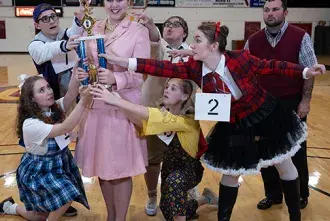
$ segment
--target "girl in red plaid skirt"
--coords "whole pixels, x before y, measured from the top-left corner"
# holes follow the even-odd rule
[[[231,95],[230,122],[218,122],[212,130],[208,137],[209,148],[203,157],[204,162],[209,168],[223,173],[219,191],[219,197],[218,220],[224,221],[229,220],[237,197],[239,184],[238,180],[241,175],[258,173],[262,167],[267,167],[271,165],[275,165],[280,175],[284,194],[289,211],[291,221],[301,221],[299,199],[299,181],[297,171],[290,158],[300,149],[300,143],[306,139],[306,126],[294,112],[285,110],[276,100],[257,84],[256,74],[265,75],[276,74],[288,76],[293,79],[302,77],[307,78],[325,73],[325,65],[316,65],[310,69],[286,62],[261,60],[249,54],[248,50],[236,51],[225,51],[229,31],[226,26],[222,26],[218,23],[204,23],[199,26],[194,36],[194,42],[191,46],[190,59],[186,62],[175,64],[166,61],[160,61],[148,59],[120,58],[112,54],[102,56],[108,59],[109,63],[123,66],[141,73],[164,77],[174,77],[193,80],[201,87],[203,92],[212,93],[226,93]],[[268,143],[268,149],[259,149],[256,141]]]

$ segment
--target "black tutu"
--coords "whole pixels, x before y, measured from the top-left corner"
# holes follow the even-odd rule
[[[300,144],[306,140],[307,134],[307,127],[305,123],[300,120],[296,113],[291,110],[284,107],[271,96],[269,94],[266,101],[257,111],[243,119],[239,120],[235,124],[218,122],[210,132],[207,138],[209,148],[202,158],[203,163],[209,168],[227,175],[237,176],[247,174],[255,174],[259,173],[260,169],[266,167],[283,162],[286,159],[295,155],[300,148]]]

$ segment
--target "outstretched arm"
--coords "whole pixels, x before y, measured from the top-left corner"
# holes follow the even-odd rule
[[[152,135],[170,131],[192,131],[192,125],[199,124],[192,118],[179,115],[175,115],[167,111],[166,110],[162,111],[157,108],[151,108],[131,103],[119,97],[119,95],[114,92],[110,92],[102,85],[97,85],[97,87],[92,88],[91,92],[96,100],[103,100],[105,103],[117,106],[124,111],[129,120],[142,129],[144,135]]]
[[[90,86],[87,87],[89,88],[80,88],[80,92],[81,98],[79,102],[69,116],[65,119],[63,123],[53,125],[53,126],[50,132],[47,137],[48,138],[52,138],[71,132],[79,122],[84,112],[87,105],[88,105],[91,98],[90,93]]]
[[[144,120],[148,120],[149,116],[149,114],[148,107],[146,107],[136,104],[131,103],[123,99],[115,92],[111,92],[104,87],[106,86],[98,84],[96,87],[92,87],[91,89],[91,93],[94,97],[94,100],[101,100],[108,104],[116,106],[123,110],[127,118],[132,122],[139,127],[142,127],[142,121]]]
[[[137,72],[155,76],[162,77],[180,78],[183,79],[191,78],[192,70],[194,68],[197,66],[197,62],[191,58],[186,62],[174,63],[169,62],[171,61],[163,60],[148,59],[138,58],[125,58],[119,57],[114,54],[102,54],[98,56],[107,58],[108,63],[121,66]]]
[[[277,74],[284,75],[292,77],[302,77],[306,79],[319,75],[326,73],[326,70],[324,65],[319,64],[315,64],[313,67],[309,68],[305,68],[301,65],[295,64],[289,62],[272,60],[268,60],[264,59],[262,60],[256,57],[251,55],[248,51],[244,51],[243,55],[248,61],[251,65],[252,71],[257,74],[264,75]]]

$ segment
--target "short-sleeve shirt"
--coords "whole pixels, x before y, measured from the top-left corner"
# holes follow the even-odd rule
[[[44,122],[39,119],[33,118],[27,118],[23,123],[23,137],[25,145],[26,151],[33,154],[38,155],[44,155],[47,153],[48,149],[48,141],[47,137],[50,133],[54,125],[52,124],[48,124]],[[56,101],[56,102],[59,106],[64,112],[64,109],[63,98],[60,99]]]

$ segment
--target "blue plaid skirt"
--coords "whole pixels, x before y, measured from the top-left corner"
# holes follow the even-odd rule
[[[77,166],[69,149],[66,148],[60,151],[54,139],[48,139],[48,154],[44,156],[40,156],[26,153],[22,156],[21,162],[17,170],[17,182],[20,195],[20,199],[24,204],[28,211],[47,212],[51,212],[60,208],[70,201],[75,201],[80,203],[89,209],[89,207],[83,185],[82,179]]]

